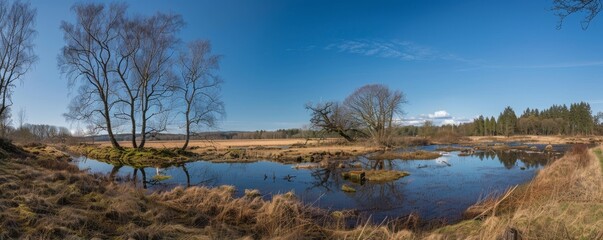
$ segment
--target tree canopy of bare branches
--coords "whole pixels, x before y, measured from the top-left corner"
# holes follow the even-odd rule
[[[315,104],[307,104],[305,108],[311,111],[311,117],[310,121],[313,126],[321,129],[324,131],[337,133],[349,141],[354,141],[355,137],[371,136],[375,143],[382,145],[388,145],[395,122],[394,118],[402,113],[401,108],[406,101],[405,97],[401,91],[394,91],[383,85],[377,84],[363,86],[347,97],[342,105],[337,102],[330,102]]]
[[[191,133],[194,127],[204,126],[211,127],[215,126],[216,120],[220,118],[225,114],[224,107],[219,91],[223,82],[214,72],[219,69],[219,64],[220,56],[215,55],[211,55],[211,44],[207,41],[198,40],[189,43],[187,47],[186,51],[182,52],[179,59],[179,65],[181,72],[181,83],[178,87],[180,97],[184,104],[181,104],[184,108],[183,112],[185,120],[185,142],[182,148],[184,150],[187,148],[190,138]]]
[[[164,131],[167,129],[169,104],[167,107],[169,97],[173,94],[176,83],[176,77],[172,70],[172,63],[174,63],[172,56],[176,54],[176,50],[177,44],[180,40],[176,35],[184,25],[181,15],[158,13],[150,17],[135,19],[135,29],[134,38],[139,49],[133,56],[133,71],[140,88],[141,140],[139,148],[143,148],[148,134]],[[153,119],[158,121],[151,122]]]
[[[405,98],[402,92],[398,91],[393,91],[384,85],[376,84],[362,86],[345,99],[344,104],[349,110],[351,116],[356,122],[360,123],[376,143],[381,144],[387,144],[391,135],[392,129],[394,125],[394,118],[396,114],[401,114],[401,105],[406,102]]]
[[[102,4],[91,4],[77,3],[73,6],[73,10],[76,14],[76,24],[63,21],[61,25],[64,35],[65,44],[58,58],[58,64],[61,71],[68,78],[70,86],[79,86],[77,94],[72,100],[69,106],[69,112],[64,115],[68,120],[85,121],[107,132],[113,147],[121,148],[114,136],[112,122],[112,111],[117,101],[115,95],[114,78],[116,67],[116,56],[115,47],[118,43],[120,30],[123,25],[125,16],[126,5],[112,4],[108,8]]]
[[[177,35],[184,25],[181,15],[160,13],[149,16],[128,17],[126,5],[114,3],[109,5],[90,3],[77,3],[72,7],[77,17],[75,23],[63,22],[60,28],[64,31],[65,45],[59,57],[59,67],[64,75],[69,79],[69,85],[77,87],[77,92],[69,106],[69,112],[65,115],[68,120],[81,121],[96,127],[95,132],[106,130],[114,148],[121,148],[113,133],[129,122],[132,148],[144,148],[147,136],[167,130],[178,84],[178,78],[174,71],[180,39]]]
[[[0,98],[0,116],[8,116],[4,113],[12,104],[11,98],[16,81],[21,80],[22,77],[38,59],[33,50],[34,47],[33,40],[36,34],[34,27],[36,14],[36,10],[31,7],[29,3],[18,1],[10,3],[5,0],[0,1]]]
[[[565,18],[573,14],[585,11],[586,15],[581,22],[582,29],[587,29],[591,22],[601,10],[603,6],[600,0],[553,0],[553,7],[552,9],[559,18],[558,28],[561,28],[563,22]]]
[[[359,124],[351,118],[350,112],[338,102],[330,102],[313,104],[311,103],[306,104],[306,109],[311,111],[311,117],[310,122],[313,126],[323,130],[324,132],[336,133],[350,142],[354,141],[356,136],[363,135],[359,128]]]

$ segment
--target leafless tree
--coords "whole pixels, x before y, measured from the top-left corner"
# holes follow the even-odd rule
[[[8,107],[12,105],[11,97],[16,81],[21,80],[22,76],[26,73],[34,62],[38,60],[33,50],[34,47],[33,40],[36,34],[34,27],[36,14],[36,10],[31,7],[29,3],[24,3],[20,1],[15,1],[11,3],[5,0],[0,1],[0,93],[1,97],[0,112],[0,116],[3,116]]]
[[[134,37],[139,27],[137,26],[138,22],[132,21],[125,19],[123,24],[119,31],[116,47],[116,63],[115,70],[117,82],[117,89],[116,94],[118,99],[117,102],[117,110],[114,116],[120,120],[129,121],[131,128],[130,130],[132,147],[137,148],[138,147],[136,139],[137,133],[137,115],[139,103],[141,86],[140,82],[137,77],[132,77],[132,70],[133,66],[132,61],[133,56],[139,51],[140,47],[136,38]]]
[[[148,134],[163,131],[167,128],[166,121],[160,121],[152,122],[155,116],[166,116],[166,112],[171,109],[166,104],[166,99],[173,95],[176,78],[172,71],[171,66],[174,62],[172,58],[176,50],[176,46],[179,41],[176,35],[184,25],[181,15],[158,13],[151,17],[139,18],[134,20],[136,29],[133,36],[139,49],[133,56],[133,71],[137,80],[140,85],[140,129],[141,140],[138,147],[143,149]],[[168,119],[163,117],[161,120]]]
[[[600,0],[553,0],[553,7],[552,9],[559,18],[558,28],[561,28],[563,22],[567,16],[580,12],[584,12],[587,14],[581,22],[582,29],[587,29],[590,23],[594,18],[601,10],[603,6]]]
[[[355,140],[355,136],[363,133],[359,130],[360,124],[352,118],[349,111],[343,106],[337,102],[327,102],[315,104],[310,103],[306,104],[306,109],[311,110],[311,117],[310,121],[313,126],[321,129],[324,131],[338,134],[342,137],[351,142]]]
[[[211,127],[215,126],[217,120],[225,114],[223,103],[220,96],[220,89],[223,82],[214,72],[219,69],[219,64],[220,56],[215,55],[211,55],[211,46],[209,41],[198,40],[189,43],[185,52],[181,53],[179,60],[179,65],[181,72],[181,77],[182,83],[178,85],[179,94],[184,102],[184,108],[183,112],[185,120],[185,142],[182,148],[184,151],[188,146],[192,128],[200,126],[206,126]]]
[[[19,126],[19,128],[22,128],[26,122],[27,120],[27,114],[25,109],[24,108],[20,108],[18,113],[17,118]]]
[[[406,102],[405,98],[402,92],[398,91],[393,91],[384,85],[376,84],[370,84],[360,88],[346,98],[344,104],[350,113],[352,119],[363,126],[363,127],[377,144],[383,144],[387,145],[394,125],[394,118],[397,114],[401,114],[401,105]]]
[[[0,137],[5,138],[3,137],[7,137],[8,133],[12,131],[13,129],[11,126],[12,123],[11,114],[10,108],[7,108],[0,116]]]
[[[84,3],[76,3],[72,8],[76,15],[76,24],[64,21],[60,24],[64,35],[65,44],[58,58],[58,65],[62,73],[68,78],[69,86],[79,86],[78,92],[69,105],[69,112],[64,115],[68,120],[89,122],[97,128],[107,131],[113,147],[121,148],[114,136],[112,122],[113,108],[117,101],[115,95],[114,78],[116,71],[116,59],[115,44],[118,44],[120,30],[123,26],[126,6],[122,4],[112,4],[107,8],[104,4]]]

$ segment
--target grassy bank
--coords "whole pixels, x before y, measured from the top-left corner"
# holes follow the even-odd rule
[[[268,200],[261,199],[262,193],[252,190],[239,189],[229,186],[214,188],[197,187],[179,188],[164,192],[149,193],[126,184],[115,184],[104,176],[88,174],[71,165],[61,152],[46,146],[28,147],[28,151],[4,143],[1,147],[4,158],[0,160],[0,239],[11,238],[54,239],[79,238],[162,239],[166,238],[209,239],[239,238],[248,239],[424,239],[497,239],[510,232],[518,233],[524,239],[595,239],[603,237],[603,183],[602,158],[597,158],[594,153],[583,147],[574,150],[540,171],[533,181],[496,198],[488,198],[468,211],[469,220],[435,229],[408,231],[403,221],[394,221],[378,225],[360,223],[356,228],[346,228],[347,219],[353,216],[345,211],[330,211],[316,208],[302,204],[293,193],[277,195]],[[245,197],[235,197],[235,191],[246,191]],[[599,157],[603,157],[601,150],[594,150]]]
[[[369,157],[369,159],[374,160],[394,160],[398,159],[403,160],[429,160],[436,159],[442,156],[441,155],[441,154],[436,152],[422,151],[415,151],[413,152],[385,152],[377,154],[374,155]]]
[[[115,165],[128,165],[136,168],[152,166],[170,166],[176,164],[195,160],[199,157],[197,154],[176,148],[148,148],[140,149],[128,148],[118,149],[110,147],[101,147],[96,145],[84,144],[67,146],[67,151],[77,154],[83,155],[95,159],[111,163]]]
[[[194,187],[185,189],[177,188],[170,191],[150,194],[129,185],[112,183],[105,176],[88,174],[79,170],[65,159],[39,150],[36,155],[20,150],[18,152],[10,150],[5,152],[7,157],[0,160],[0,239],[24,238],[37,239],[109,238],[132,239],[223,239],[227,238],[258,239],[305,239],[309,238],[324,239],[339,239],[343,238],[358,239],[389,239],[409,235],[407,231],[393,233],[386,228],[367,225],[352,229],[344,228],[346,215],[341,212],[330,212],[304,205],[291,193],[274,196],[268,201],[262,199],[260,194],[249,194],[240,198],[234,197],[235,191],[242,191],[228,185],[216,188]]]
[[[505,236],[517,236],[522,239],[603,239],[603,189],[602,158],[601,154],[597,157],[585,146],[576,146],[562,158],[541,170],[530,183],[513,188],[501,196],[494,198],[488,198],[468,209],[468,216],[473,219],[439,229],[429,234],[429,238],[478,239],[497,239]],[[600,148],[593,151],[600,153]]]

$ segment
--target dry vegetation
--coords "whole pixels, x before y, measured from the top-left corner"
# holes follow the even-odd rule
[[[38,155],[29,154],[17,148],[9,149],[4,147],[13,145],[4,144],[2,150],[7,153],[8,158],[0,160],[0,238],[61,239],[78,238],[163,239],[167,238],[208,239],[240,238],[255,239],[293,239],[324,238],[339,239],[343,238],[364,239],[370,238],[383,239],[410,234],[406,232],[393,233],[385,228],[365,224],[355,229],[349,230],[344,228],[345,216],[340,214],[330,214],[326,211],[304,205],[298,201],[293,193],[274,196],[270,201],[263,200],[257,191],[249,190],[245,197],[238,198],[234,197],[235,187],[225,186],[217,188],[193,187],[185,189],[177,188],[170,191],[151,194],[124,184],[115,184],[103,176],[90,174],[83,172],[63,158],[55,156],[56,149],[37,147]]]
[[[482,142],[480,143],[489,142],[520,142],[538,144],[595,144],[603,142],[603,136],[578,136],[556,135],[550,135],[546,136],[542,135],[517,135],[508,137],[504,136],[474,136],[468,137],[470,140],[470,142]]]
[[[271,200],[263,200],[257,190],[247,190],[242,198],[234,197],[235,187],[225,186],[216,188],[194,187],[150,194],[129,185],[112,183],[104,176],[88,174],[79,170],[58,150],[45,146],[28,146],[26,151],[3,142],[0,151],[6,157],[0,160],[0,239],[11,238],[55,239],[78,238],[123,238],[146,239],[180,238],[195,239],[237,238],[258,239],[302,239],[315,238],[324,239],[499,239],[504,233],[515,232],[524,239],[603,239],[603,167],[603,154],[599,148],[594,151],[600,157],[598,161],[594,154],[584,146],[576,147],[564,157],[540,171],[532,182],[515,188],[498,198],[490,198],[471,208],[467,215],[470,220],[432,230],[420,230],[410,231],[393,224],[375,225],[363,222],[353,229],[346,228],[346,214],[340,211],[330,212],[305,205],[298,201],[293,193],[274,196]]]
[[[468,215],[475,218],[437,230],[432,236],[471,239],[496,239],[505,233],[513,231],[523,239],[599,239],[603,238],[603,205],[603,176],[601,172],[601,158],[597,161],[597,157],[583,145],[576,145],[567,155],[540,171],[533,181],[525,185],[512,189],[498,198],[490,198],[468,209]],[[594,152],[601,152],[599,148]]]
[[[207,141],[203,140],[191,141],[187,150],[186,154],[178,154],[187,157],[194,153],[195,158],[217,162],[251,162],[259,160],[269,160],[287,163],[314,162],[320,162],[325,160],[340,159],[346,159],[350,157],[362,155],[380,150],[380,148],[364,143],[360,143],[352,144],[344,142],[339,139],[313,140],[297,139],[250,139],[246,140],[215,140]],[[148,148],[164,151],[173,151],[183,144],[183,141],[150,141],[145,144]],[[109,142],[103,142],[98,144],[106,150],[100,156],[110,155],[111,150]],[[87,149],[86,152],[94,152],[96,149]],[[145,158],[137,158],[141,161],[145,161]],[[118,158],[124,154],[119,153]],[[171,156],[166,155],[168,159]]]

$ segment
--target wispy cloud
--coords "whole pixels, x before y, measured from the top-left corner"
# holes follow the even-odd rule
[[[425,114],[421,114],[417,116],[404,118],[401,121],[403,125],[408,125],[419,126],[423,124],[428,121],[432,121],[436,125],[440,126],[443,125],[447,125],[454,124],[454,125],[471,122],[474,119],[466,118],[455,117],[451,115],[451,114],[444,110],[440,110],[433,113]]]
[[[479,65],[474,67],[459,69],[459,71],[469,71],[487,69],[501,69],[505,70],[514,69],[518,70],[523,69],[559,69],[568,68],[591,67],[598,67],[603,66],[603,61],[584,61],[580,62],[572,62],[560,63],[548,64],[526,65]]]
[[[375,40],[346,40],[331,44],[330,44],[323,49],[328,50],[332,50],[340,52],[373,57],[390,58],[399,59],[405,61],[420,61],[439,60],[454,61],[469,62],[466,60],[453,54],[439,51],[431,47],[420,45],[410,41],[391,40],[387,41]]]

